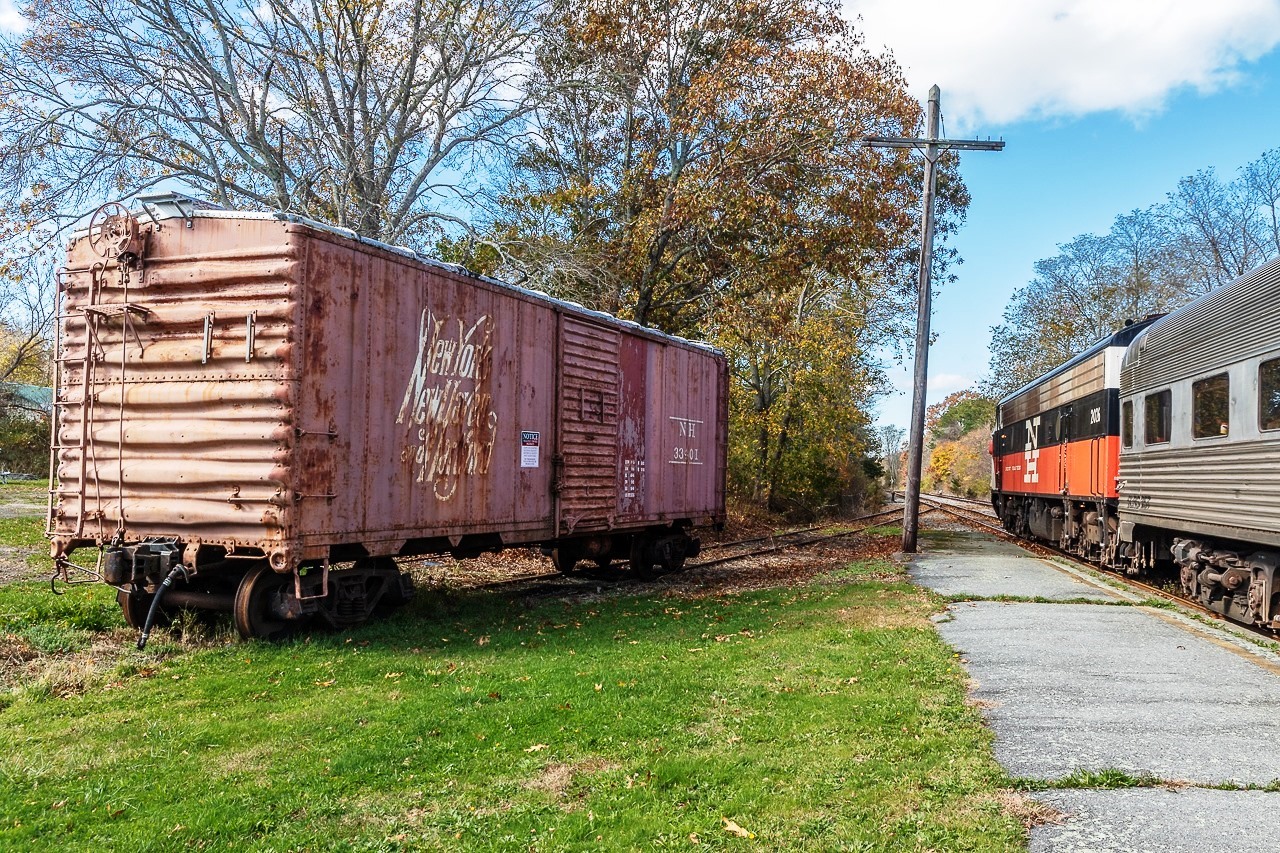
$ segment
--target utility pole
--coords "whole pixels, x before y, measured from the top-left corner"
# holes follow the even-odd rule
[[[865,137],[859,143],[864,147],[921,149],[925,155],[924,187],[922,205],[921,248],[918,278],[918,306],[915,345],[914,386],[904,513],[902,549],[904,553],[916,553],[921,482],[931,305],[931,269],[933,256],[934,208],[937,160],[943,150],[972,150],[999,151],[1004,149],[1004,141],[978,140],[952,140],[940,138],[940,88],[935,84],[928,92],[927,133],[925,138]]]

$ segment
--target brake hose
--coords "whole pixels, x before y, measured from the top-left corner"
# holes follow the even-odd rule
[[[186,570],[184,565],[180,564],[172,569],[162,582],[151,603],[137,646],[139,652],[144,649],[150,635],[155,617],[158,611],[161,600],[167,590],[179,574],[185,574]]]

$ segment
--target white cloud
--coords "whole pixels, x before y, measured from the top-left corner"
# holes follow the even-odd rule
[[[15,32],[24,29],[27,24],[26,20],[20,15],[17,5],[11,0],[0,0],[0,31]]]
[[[862,17],[858,25],[872,50],[891,49],[905,72],[912,93],[923,99],[932,83],[940,86],[950,131],[1037,118],[1080,115],[1113,109],[1138,116],[1158,111],[1171,92],[1188,87],[1206,94],[1241,81],[1243,64],[1256,60],[1280,43],[1280,0],[933,0],[843,0],[846,18]]]
[[[969,388],[976,382],[972,376],[945,372],[943,373],[931,373],[928,379],[928,395],[931,399],[943,397],[950,393]]]

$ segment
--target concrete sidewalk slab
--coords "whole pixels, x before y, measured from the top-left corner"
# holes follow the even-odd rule
[[[1280,811],[1280,794],[1260,791],[1229,791],[1206,789],[1130,789],[1122,790],[1080,790],[1043,792],[1035,798],[1063,812],[1066,819],[1060,824],[1037,827],[1031,831],[1030,853],[1214,853],[1237,853],[1276,850],[1277,815]]]
[[[1266,785],[1280,776],[1274,745],[1280,741],[1280,677],[1233,647],[1169,622],[1144,608],[1085,605],[976,602],[953,606],[953,620],[939,625],[942,636],[963,653],[976,686],[973,692],[996,735],[995,756],[1013,775],[1055,780],[1078,770],[1115,769],[1202,784],[1234,783]]]
[[[920,536],[924,552],[915,556],[907,572],[914,582],[944,595],[986,598],[1009,596],[1055,600],[1081,600],[1112,601],[1120,599],[1119,594],[1102,586],[1089,583],[1016,546],[973,532],[927,531]]]
[[[942,636],[960,651],[975,683],[972,694],[995,733],[995,756],[1012,775],[1049,780],[1068,777],[1074,772],[1112,769],[1205,785],[1224,783],[1265,786],[1280,775],[1274,744],[1280,742],[1280,659],[1238,638],[1163,611],[1106,603],[1137,598],[1099,588],[1011,544],[980,533],[939,532],[921,536],[923,552],[909,569],[916,582],[944,594],[982,598],[1005,596],[1059,600],[1089,597],[1100,604],[977,601],[954,604],[938,628]],[[1033,829],[1030,849],[1036,853],[1092,851],[1173,851],[1259,853],[1280,850],[1280,793],[1191,787],[1183,789],[1057,790],[1036,793],[1035,798],[1066,813],[1063,822]]]

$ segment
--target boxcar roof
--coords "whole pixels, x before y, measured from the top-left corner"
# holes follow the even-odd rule
[[[177,218],[239,219],[244,220],[276,220],[296,224],[341,237],[371,248],[392,253],[423,265],[437,268],[506,290],[620,327],[630,332],[723,355],[722,349],[706,342],[680,337],[571,302],[554,297],[544,292],[511,284],[507,282],[472,272],[462,265],[445,262],[407,247],[392,245],[358,235],[355,231],[298,215],[281,212],[261,212],[230,210],[177,193],[165,193],[137,197],[146,215],[154,222]],[[85,227],[76,231],[72,238],[85,237],[89,230]]]

